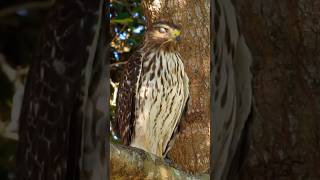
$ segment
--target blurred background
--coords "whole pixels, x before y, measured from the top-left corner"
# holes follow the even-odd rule
[[[46,17],[47,13],[53,5],[56,0],[40,1],[1,0],[0,3],[0,180],[13,179],[13,174],[15,162],[16,147],[18,138],[18,121],[26,77],[34,56],[34,52],[39,44],[39,40],[42,28],[46,22]],[[128,59],[133,49],[141,42],[145,28],[145,19],[141,12],[140,0],[111,0],[110,3],[106,3],[105,6],[110,8],[110,13],[106,14],[105,20],[110,19],[110,29],[112,40],[110,43],[111,52],[110,93],[111,120],[114,120],[114,114],[116,98],[117,86],[120,79],[123,66]],[[115,142],[117,138],[113,136],[109,138]]]
[[[17,135],[18,125],[18,116],[20,112],[20,108],[23,95],[25,79],[30,65],[32,62],[32,55],[39,41],[42,25],[45,23],[45,18],[48,10],[52,5],[52,1],[37,1],[30,3],[23,1],[13,0],[2,0],[0,3],[0,180],[12,179],[15,161],[16,146],[18,137]]]

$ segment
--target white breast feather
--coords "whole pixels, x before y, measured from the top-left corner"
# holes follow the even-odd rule
[[[162,61],[163,68],[159,75],[162,76],[166,73],[171,74],[170,78],[167,78],[167,81],[163,81],[166,87],[169,87],[169,81],[173,81],[172,85],[168,88],[155,88],[155,84],[160,82],[160,78],[155,77],[150,81],[150,73],[145,75],[148,81],[140,82],[142,86],[137,90],[136,107],[136,117],[135,136],[132,141],[131,146],[143,149],[159,156],[162,156],[175,128],[180,120],[187,99],[189,95],[188,84],[188,78],[185,74],[183,64],[180,57],[172,53],[169,59],[166,58],[163,52],[161,52],[159,57],[156,58],[156,65],[155,72],[157,72],[160,67],[160,62]],[[173,73],[173,71],[177,65],[178,67],[178,72]],[[165,68],[169,70],[169,72],[164,72]],[[140,104],[138,103],[144,100],[144,103]],[[171,112],[169,107],[172,103]],[[182,76],[179,71],[183,71]],[[179,96],[179,91],[183,92]],[[167,99],[163,98],[167,94]],[[163,105],[161,109],[159,104]]]

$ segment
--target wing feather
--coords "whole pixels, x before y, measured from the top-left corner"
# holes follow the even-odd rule
[[[131,141],[134,134],[135,116],[135,102],[136,86],[140,72],[141,66],[141,53],[137,50],[129,59],[126,65],[120,82],[117,96],[116,109],[116,119],[114,129],[117,135],[121,141],[124,145],[129,145]]]

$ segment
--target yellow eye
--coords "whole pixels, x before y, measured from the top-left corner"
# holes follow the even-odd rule
[[[167,31],[167,29],[162,27],[160,29],[159,27],[159,32],[162,33],[166,33]]]

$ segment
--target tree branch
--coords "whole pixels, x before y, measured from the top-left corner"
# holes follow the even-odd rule
[[[151,154],[149,154],[139,149],[130,147],[126,147],[121,145],[110,143],[110,153],[111,179],[133,179],[131,178],[138,179],[194,179],[209,180],[210,178],[208,174],[193,175],[172,167],[170,166],[161,158]]]
[[[109,65],[109,68],[116,68],[120,66],[124,65],[129,61],[122,61],[124,62],[119,62],[113,63]]]

